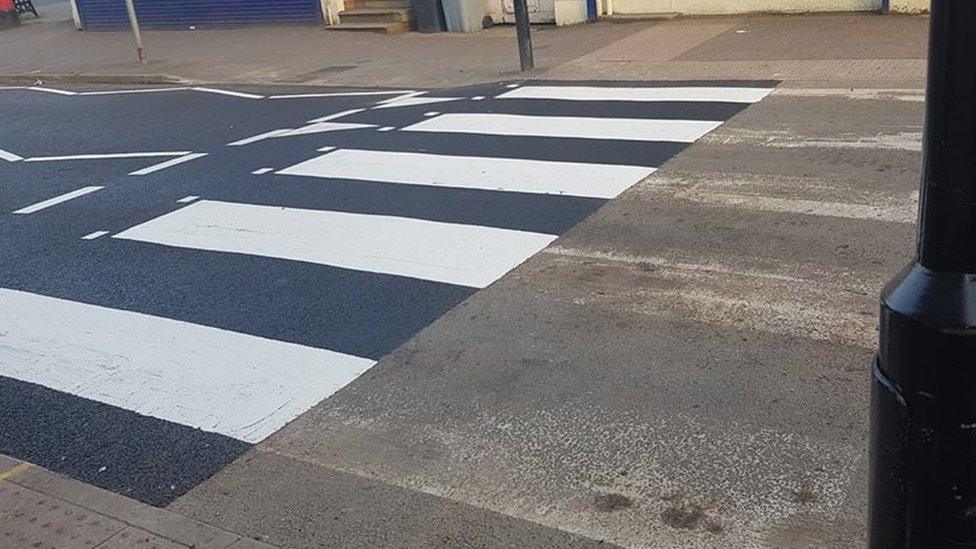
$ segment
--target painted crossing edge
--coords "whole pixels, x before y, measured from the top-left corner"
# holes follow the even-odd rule
[[[477,288],[487,286],[549,244],[557,236],[523,231],[389,216],[291,208],[202,200],[114,235],[117,238],[185,248],[253,255],[313,263],[367,272],[387,274]]]
[[[481,113],[451,113],[441,114],[406,127],[400,131],[422,132],[469,133],[476,134],[590,139],[692,143],[721,125],[722,121],[605,118],[556,116],[539,116]]]
[[[374,360],[185,322],[7,289],[0,289],[0,318],[5,329],[0,334],[0,375],[21,380],[164,420],[254,443],[258,442],[359,376],[374,364]]]
[[[489,190],[511,192],[560,195],[610,199],[654,172],[656,168],[628,166],[485,157],[454,156],[422,153],[380,151],[353,149],[340,149],[281,170],[277,174],[314,177]]]
[[[617,101],[640,102],[713,102],[754,103],[760,101],[772,92],[773,88],[692,86],[682,87],[625,87],[581,86],[538,86],[528,85],[512,89],[497,96],[498,99],[538,99],[576,101]]]

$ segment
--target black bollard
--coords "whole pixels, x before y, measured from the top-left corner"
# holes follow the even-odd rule
[[[976,546],[976,30],[976,0],[931,0],[929,57],[917,258],[887,285],[881,295],[880,338],[879,352],[873,368],[871,458],[870,546],[877,548]]]
[[[534,68],[534,62],[531,41],[529,16],[527,4],[527,0],[513,0],[516,22],[517,39],[519,52],[520,65],[522,71],[527,71]]]

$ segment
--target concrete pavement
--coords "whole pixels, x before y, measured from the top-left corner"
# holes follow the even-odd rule
[[[18,53],[0,58],[0,77],[20,76],[20,81],[95,81],[116,83],[173,82],[247,83],[382,87],[447,87],[519,78],[514,28],[506,25],[470,34],[408,34],[399,36],[325,32],[321,27],[299,26],[197,31],[151,31],[143,34],[150,61],[142,66],[135,62],[131,35],[123,32],[101,33],[75,31],[65,4],[45,7],[46,18],[0,34],[0,49]],[[868,82],[885,87],[899,87],[912,80],[916,88],[923,78],[927,17],[863,15],[743,16],[610,24],[606,22],[568,27],[536,26],[533,37],[537,70],[527,76],[566,79],[658,80],[663,79],[770,79],[808,82],[830,80],[858,87]]]

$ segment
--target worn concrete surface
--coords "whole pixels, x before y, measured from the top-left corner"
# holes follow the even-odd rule
[[[288,468],[259,475],[283,492],[341,473],[439,497],[625,546],[846,547],[864,544],[868,366],[874,348],[877,294],[882,284],[911,257],[914,234],[912,208],[921,158],[917,146],[889,146],[886,136],[918,136],[923,111],[915,93],[853,91],[794,89],[755,105],[679,156],[505,278],[467,300],[347,388],[302,416],[242,460],[278,454],[308,465],[299,477]],[[272,531],[279,503],[242,505],[220,494],[255,476],[244,460],[178,500],[171,509],[230,526]],[[334,501],[308,504],[306,519],[324,513]],[[281,532],[270,542],[293,542]]]

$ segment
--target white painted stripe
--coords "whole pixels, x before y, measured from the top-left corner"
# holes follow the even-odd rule
[[[27,87],[25,86],[0,86],[0,90],[18,90],[27,89]]]
[[[61,95],[72,96],[77,94],[76,92],[65,90],[56,89],[44,87],[33,86],[25,89],[36,91]]]
[[[352,109],[339,112],[328,115],[310,120],[306,123],[311,124],[329,121],[365,111],[366,109],[361,108],[357,109]]]
[[[214,88],[200,87],[192,87],[191,90],[202,92],[250,99],[262,99],[265,97],[261,95],[247,93]]]
[[[273,168],[268,167],[264,167],[258,169],[251,172],[253,175],[262,175],[273,171]]]
[[[145,175],[166,169],[170,167],[194,160],[205,156],[209,153],[192,153],[157,164],[130,173],[127,175],[136,176]]]
[[[456,101],[462,99],[457,97],[407,97],[380,103],[372,108],[375,109],[380,109],[415,106]]]
[[[377,126],[370,124],[349,123],[329,122],[320,122],[305,126],[301,128],[293,129],[279,134],[272,137],[287,137],[328,132],[373,128]]]
[[[28,158],[23,161],[27,162],[65,161],[78,160],[107,159],[140,158],[167,157],[180,156],[191,154],[191,151],[162,151],[160,152],[143,152],[121,153],[87,154],[58,156],[36,157]]]
[[[475,96],[471,98],[471,100],[476,101],[481,101],[485,99],[485,96]]]
[[[246,145],[267,139],[272,138],[287,132],[292,131],[292,128],[282,128],[273,130],[236,141],[227,144],[227,146],[241,146]]]
[[[670,102],[686,101],[691,102],[717,102],[754,103],[760,101],[771,92],[772,88],[726,87],[603,87],[581,86],[525,86],[497,95],[498,99],[536,99],[582,101]]]
[[[203,200],[129,229],[112,237],[179,247],[273,257],[474,287],[485,287],[550,243],[556,236],[513,230],[447,223],[397,217],[252,205]]]
[[[648,141],[693,142],[722,124],[718,121],[663,120],[534,116],[478,113],[452,113],[425,120],[402,129],[404,131],[449,132],[496,135],[560,137],[569,138],[608,139]]]
[[[654,168],[644,167],[480,157],[435,155],[419,153],[340,149],[325,155],[311,159],[279,171],[280,174],[326,178],[345,179],[529,193],[567,195],[610,199],[654,172]]]
[[[29,206],[20,209],[13,212],[15,214],[30,214],[84,195],[94,192],[103,188],[102,186],[87,186],[44,201],[39,202]]]
[[[393,102],[414,97],[420,96],[428,93],[424,91],[412,91],[407,93],[393,97],[381,100],[376,103],[377,105],[381,105],[386,103]]]
[[[374,364],[373,360],[184,322],[5,289],[0,292],[0,374],[146,415],[253,443],[257,443],[357,377]]]
[[[109,234],[109,231],[101,230],[99,231],[95,231],[86,235],[81,238],[84,240],[93,240],[105,235]]]
[[[200,198],[199,196],[194,195],[190,195],[177,200],[178,203],[189,203],[194,201]]]
[[[387,127],[382,127],[377,129],[377,131],[382,132],[387,132],[395,130],[397,128],[390,126],[385,126]]]
[[[164,92],[181,91],[191,89],[187,87],[170,87],[166,88],[157,88],[137,89],[115,90],[80,92],[76,95],[87,96],[113,95],[132,94],[138,94]]]
[[[0,159],[7,161],[12,162],[23,160],[23,157],[2,149],[0,149]]]
[[[268,99],[284,99],[307,98],[338,97],[349,96],[363,96],[386,95],[396,95],[408,93],[415,93],[411,90],[389,90],[387,91],[344,92],[318,93],[290,94],[278,95],[271,95]]]

